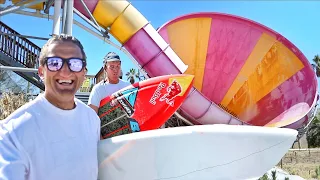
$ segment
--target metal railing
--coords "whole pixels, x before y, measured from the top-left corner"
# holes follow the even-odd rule
[[[27,39],[22,37],[16,36],[12,36],[15,35],[20,35],[20,34],[2,22],[0,20],[0,51],[10,57],[17,62],[21,63],[24,67],[33,68],[38,68],[38,57],[40,53],[41,50],[42,49]]]

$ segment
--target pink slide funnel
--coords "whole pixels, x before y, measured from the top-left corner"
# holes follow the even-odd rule
[[[229,124],[239,124],[243,122],[247,124],[261,126],[298,128],[308,123],[308,117],[316,105],[317,89],[317,82],[315,74],[310,64],[302,52],[283,36],[276,32],[262,25],[247,19],[231,15],[216,13],[197,13],[179,17],[165,24],[158,30],[160,34],[179,56],[189,67],[185,73],[195,75],[194,88],[181,108],[184,116],[194,122],[201,124],[214,124],[218,123]]]

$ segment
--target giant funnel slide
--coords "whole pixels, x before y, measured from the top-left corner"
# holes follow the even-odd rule
[[[249,124],[261,126],[297,128],[302,127],[308,123],[309,117],[315,108],[317,97],[317,80],[314,72],[306,57],[288,40],[280,34],[260,24],[247,19],[231,15],[218,13],[197,13],[181,16],[171,21],[159,28],[158,32],[171,46],[178,55],[189,67],[186,73],[195,75],[194,91],[191,97],[185,101],[181,108],[189,118],[203,124],[212,123],[233,123],[230,116],[218,109],[216,104],[240,120]],[[198,104],[195,110],[194,104]]]
[[[288,40],[278,33],[260,24],[247,19],[232,15],[217,13],[197,13],[181,16],[160,27],[158,31],[161,35],[171,46],[178,55],[189,67],[185,73],[195,75],[194,92],[185,102],[181,108],[190,118],[201,123],[233,123],[231,117],[217,108],[216,104],[243,122],[260,126],[297,128],[305,126],[311,118],[308,118],[313,111],[317,100],[317,82],[315,74],[310,64],[302,52]],[[200,104],[196,110],[194,104]]]
[[[242,124],[262,126],[298,128],[308,123],[308,117],[315,107],[317,91],[317,81],[311,66],[303,54],[289,41],[281,35],[260,24],[240,17],[215,13],[199,13],[182,16],[167,23],[157,31],[152,26],[142,14],[127,1],[95,0],[83,0],[99,25],[106,29],[118,40],[137,61],[150,77],[171,74],[187,73],[195,75],[194,87],[181,107],[182,115],[196,124]],[[80,1],[75,1],[74,5],[81,13],[90,18],[83,7]],[[43,8],[43,4],[34,6],[35,9]]]

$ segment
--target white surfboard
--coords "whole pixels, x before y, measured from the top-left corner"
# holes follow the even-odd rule
[[[123,135],[103,140],[99,144],[99,151],[98,155],[99,163],[99,179],[102,180],[204,180],[223,179],[248,179],[261,176],[278,163],[292,145],[297,135],[297,131],[292,129],[249,126],[225,125],[202,125],[196,126],[179,127],[153,130]]]

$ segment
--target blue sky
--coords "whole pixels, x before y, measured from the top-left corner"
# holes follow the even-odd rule
[[[320,1],[269,1],[180,1],[155,1],[133,0],[132,3],[151,23],[156,28],[178,16],[190,13],[199,12],[216,12],[232,14],[244,17],[260,23],[278,32],[288,39],[298,47],[310,61],[316,54],[320,54]],[[127,72],[130,68],[135,67],[126,55],[75,25],[73,27],[73,35],[82,41],[88,57],[88,64],[89,74],[96,74],[102,65],[102,58],[110,51],[118,52],[124,61],[123,66],[123,71]],[[13,14],[5,15],[0,19],[21,34],[45,37],[49,37],[52,32],[52,20]],[[45,41],[31,40],[41,47]],[[81,22],[86,23],[75,17]],[[112,39],[114,42],[118,43]]]

